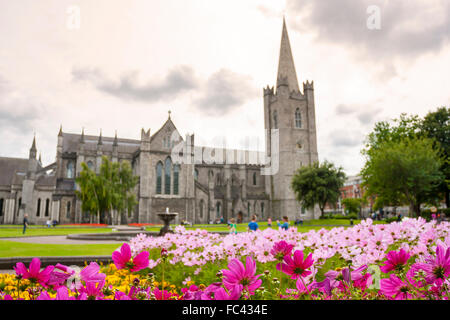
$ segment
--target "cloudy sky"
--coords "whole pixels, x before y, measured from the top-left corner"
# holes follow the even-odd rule
[[[262,87],[275,85],[283,14],[285,15],[299,81],[314,80],[319,160],[330,160],[343,167],[349,175],[357,173],[364,163],[360,152],[364,138],[372,130],[374,122],[398,117],[402,113],[424,115],[440,106],[450,105],[450,2],[446,0],[314,0],[219,0],[116,0],[39,0],[0,0],[0,156],[27,157],[34,131],[44,164],[55,161],[57,134],[61,123],[65,132],[79,133],[84,126],[86,134],[98,134],[101,128],[104,136],[113,136],[116,129],[120,137],[139,139],[141,127],[156,132],[168,117],[167,111],[172,110],[172,118],[181,134],[196,133],[196,143],[213,146],[225,135],[229,147],[242,148],[246,136],[253,141],[260,138],[262,151],[264,132]],[[366,24],[373,12],[367,9],[372,5],[380,7],[380,29],[369,29]]]

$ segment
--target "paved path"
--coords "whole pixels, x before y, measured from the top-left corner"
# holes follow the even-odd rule
[[[4,238],[0,238],[0,240],[6,240],[10,241],[26,243],[45,244],[116,244],[119,246],[124,241],[108,240],[79,240],[67,239],[65,234],[61,236],[42,236],[26,237]]]

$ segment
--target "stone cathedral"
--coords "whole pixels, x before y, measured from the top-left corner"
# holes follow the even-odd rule
[[[186,156],[192,156],[191,150],[205,150],[200,146],[195,146],[194,135],[186,135],[184,140],[169,116],[160,129],[154,133],[141,129],[141,140],[108,137],[88,135],[63,132],[61,127],[57,136],[56,160],[45,167],[37,157],[36,138],[32,143],[28,159],[0,157],[0,224],[21,224],[26,213],[31,224],[44,224],[46,220],[57,220],[60,224],[89,222],[89,214],[81,212],[81,204],[75,195],[76,185],[75,180],[81,169],[81,163],[85,162],[89,168],[98,172],[103,155],[114,161],[129,161],[139,181],[135,191],[138,204],[133,212],[122,213],[119,223],[160,223],[156,214],[165,211],[168,206],[171,212],[179,212],[179,219],[195,223],[208,223],[222,217],[226,220],[232,217],[241,218],[245,223],[255,213],[260,221],[269,217],[274,220],[286,215],[291,219],[311,219],[317,216],[317,210],[307,210],[300,206],[290,185],[293,174],[299,167],[318,160],[313,82],[304,82],[302,92],[299,86],[285,21],[283,20],[281,43],[276,88],[267,86],[263,91],[265,130],[278,132],[278,137],[267,133],[265,157],[278,158],[278,169],[272,174],[262,174],[264,164],[252,162],[248,151],[221,149],[226,155],[242,155],[240,161],[226,163],[186,161],[174,162],[173,151],[176,145],[188,146]]]

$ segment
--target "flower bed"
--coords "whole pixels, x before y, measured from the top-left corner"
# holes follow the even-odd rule
[[[129,223],[128,226],[136,227],[151,226],[156,226],[159,224],[149,223]]]
[[[73,223],[69,224],[60,224],[60,226],[75,226],[92,227],[105,227],[109,226],[107,224],[91,223],[82,223],[74,224],[76,223]]]
[[[113,265],[100,266],[93,262],[81,270],[58,264],[41,270],[39,259],[34,259],[28,268],[19,262],[15,267],[16,275],[0,275],[0,299],[136,299],[140,300],[155,299],[211,300],[240,299],[448,299],[450,295],[450,222],[428,222],[420,218],[395,222],[388,225],[375,225],[368,219],[351,228],[337,228],[299,233],[293,228],[287,231],[270,229],[261,231],[222,236],[202,230],[187,230],[183,227],[177,227],[174,234],[167,234],[163,237],[148,237],[141,234],[112,254]]]

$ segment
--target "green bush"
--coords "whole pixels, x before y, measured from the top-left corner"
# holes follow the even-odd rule
[[[398,218],[394,216],[394,217],[386,218],[383,220],[387,223],[390,223],[396,221],[397,221]]]
[[[339,219],[346,220],[353,219],[357,219],[357,215],[355,214],[350,214],[346,215],[340,214],[333,214],[329,213],[331,214],[325,214],[318,219]]]

